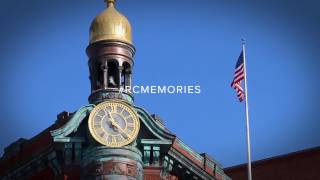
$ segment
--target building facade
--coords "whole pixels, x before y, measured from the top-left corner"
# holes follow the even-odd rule
[[[59,114],[54,124],[31,139],[20,139],[8,146],[0,162],[0,179],[97,179],[120,180],[158,180],[162,179],[173,180],[187,180],[191,179],[208,180],[219,180],[230,179],[223,171],[222,166],[208,155],[204,153],[200,154],[194,151],[165,127],[161,119],[155,115],[151,115],[144,109],[134,104],[133,94],[129,91],[121,91],[132,84],[132,70],[134,63],[135,48],[132,43],[131,26],[127,18],[116,10],[114,0],[108,0],[106,9],[93,20],[90,29],[90,41],[86,51],[88,56],[88,63],[90,75],[91,93],[88,98],[89,104],[85,105],[74,112],[63,112]]]
[[[319,167],[320,159],[320,147],[313,148],[300,151],[278,156],[252,162],[252,178],[255,180],[269,180],[273,179],[280,180],[313,180],[320,179],[320,165]],[[247,180],[247,164],[232,166],[225,169],[226,174],[230,176],[234,180]]]

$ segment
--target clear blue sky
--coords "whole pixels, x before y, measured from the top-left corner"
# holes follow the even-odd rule
[[[135,104],[161,116],[167,127],[185,142],[198,152],[207,152],[225,166],[229,166],[246,162],[245,122],[244,105],[239,103],[234,92],[230,87],[236,60],[240,52],[240,38],[245,37],[247,41],[247,51],[249,98],[251,118],[252,158],[256,160],[320,145],[320,116],[318,112],[319,93],[318,76],[320,49],[318,1],[272,1],[258,2],[254,1],[164,0],[160,1],[134,0],[119,0],[116,7],[129,18],[133,28],[134,44],[137,50],[134,71],[134,85],[201,85],[201,95],[163,95],[139,94],[135,96]],[[30,138],[54,123],[57,114],[65,110],[71,112],[86,104],[90,89],[85,49],[88,44],[88,32],[91,21],[105,6],[102,0],[90,1],[36,0],[32,1],[2,0],[0,4],[0,22],[1,84],[0,99],[1,116],[0,147],[2,149],[20,137]]]

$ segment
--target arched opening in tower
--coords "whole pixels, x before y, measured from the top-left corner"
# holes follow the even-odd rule
[[[108,88],[115,88],[119,87],[120,78],[119,75],[119,71],[118,66],[119,68],[117,61],[113,60],[112,60],[108,62]]]
[[[123,68],[121,78],[121,84],[123,87],[124,88],[131,86],[131,67],[129,63],[125,62],[123,64]]]

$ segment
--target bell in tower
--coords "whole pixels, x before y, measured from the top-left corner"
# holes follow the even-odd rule
[[[107,8],[92,21],[90,29],[90,43],[87,48],[87,52],[89,59],[88,65],[89,65],[91,88],[91,94],[89,97],[89,102],[95,104],[108,99],[120,99],[132,103],[133,99],[132,94],[129,92],[121,91],[127,87],[131,86],[132,78],[133,57],[135,52],[135,48],[132,44],[131,26],[127,18],[115,9],[115,0],[106,0]]]

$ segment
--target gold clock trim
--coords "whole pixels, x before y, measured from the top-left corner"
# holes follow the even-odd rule
[[[92,137],[98,142],[106,146],[114,148],[118,147],[122,147],[131,143],[135,140],[138,135],[140,128],[140,122],[137,114],[135,110],[129,105],[124,102],[120,101],[107,101],[99,104],[92,110],[89,116],[88,123],[89,130]],[[94,120],[100,110],[104,110],[111,106],[116,107],[120,106],[124,109],[122,111],[126,110],[129,114],[128,117],[132,117],[132,121],[133,121],[132,125],[135,126],[132,133],[129,134],[122,129],[117,123],[113,123],[113,125],[128,137],[127,139],[123,137],[120,133],[116,135],[110,135],[111,137],[111,143],[108,142],[108,140],[104,139],[100,136],[97,134],[97,130],[94,127]],[[116,136],[126,140],[116,143]],[[126,120],[126,117],[123,117],[123,115],[119,115],[124,119]],[[111,121],[115,121],[111,115]],[[127,121],[126,123],[126,129],[127,127]],[[109,135],[106,137],[109,138]],[[105,132],[103,131],[103,133],[107,133]]]

